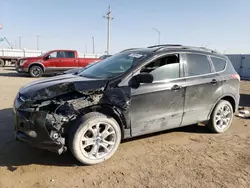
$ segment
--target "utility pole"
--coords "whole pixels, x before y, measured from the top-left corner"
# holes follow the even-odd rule
[[[93,49],[93,54],[95,54],[95,44],[94,37],[92,37],[92,41]]]
[[[88,53],[87,44],[86,42],[85,44],[85,53],[87,54]]]
[[[158,44],[160,44],[160,31],[154,28],[152,29],[158,33]]]
[[[16,40],[14,40],[15,48],[16,49],[17,48],[17,44]]]
[[[37,35],[37,50],[39,50],[39,35]]]
[[[19,49],[21,49],[21,37],[19,35]]]
[[[110,52],[110,21],[114,19],[115,18],[111,17],[111,8],[109,5],[108,13],[104,16],[102,17],[108,20],[107,25],[108,23],[107,28],[107,54],[111,53]]]

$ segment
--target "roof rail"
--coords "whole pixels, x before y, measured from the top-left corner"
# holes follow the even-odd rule
[[[131,48],[127,49],[120,51],[120,53],[123,52],[131,50],[140,49],[138,48]]]
[[[213,53],[220,53],[218,51],[214,49],[214,50],[206,48],[207,47],[200,47],[201,49],[209,51]]]
[[[213,50],[203,47],[196,47],[192,46],[176,45],[157,45],[160,47],[155,51],[158,51],[169,48],[175,48],[175,47],[183,49],[188,49],[200,51],[206,51],[212,53],[220,53],[215,50]]]
[[[181,47],[183,45],[177,44],[160,44],[162,45],[157,45],[149,46],[146,48],[150,48],[161,47],[176,47],[174,46],[179,47]]]

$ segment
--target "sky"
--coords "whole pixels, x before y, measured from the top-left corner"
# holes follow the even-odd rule
[[[106,51],[107,43],[107,20],[102,17],[107,13],[109,4],[111,7],[112,14],[114,18],[111,22],[111,39],[110,50],[112,54],[116,53],[126,48],[143,47],[158,44],[158,33],[153,28],[159,30],[161,35],[160,40],[160,44],[179,44],[197,46],[205,46],[208,48],[215,49],[223,53],[250,53],[250,0],[146,0],[40,0],[0,0],[0,22],[2,25],[0,32],[0,37],[6,37],[14,46],[19,47],[19,37],[21,37],[21,47],[28,49],[37,49],[37,36],[39,36],[39,49],[45,51],[55,49],[73,49],[83,52],[92,53],[92,36],[95,40],[95,52],[102,54]],[[0,48],[8,47],[7,42],[0,42]]]

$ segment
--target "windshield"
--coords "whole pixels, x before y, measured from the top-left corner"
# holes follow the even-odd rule
[[[149,52],[133,52],[129,51],[131,52],[125,52],[119,53],[101,61],[82,71],[77,75],[87,77],[102,78],[110,78],[118,76],[124,73],[136,64],[143,59],[148,56]]]

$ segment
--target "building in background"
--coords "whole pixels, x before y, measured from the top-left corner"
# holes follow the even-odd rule
[[[232,63],[235,69],[241,77],[243,79],[250,79],[250,54],[226,54]]]

